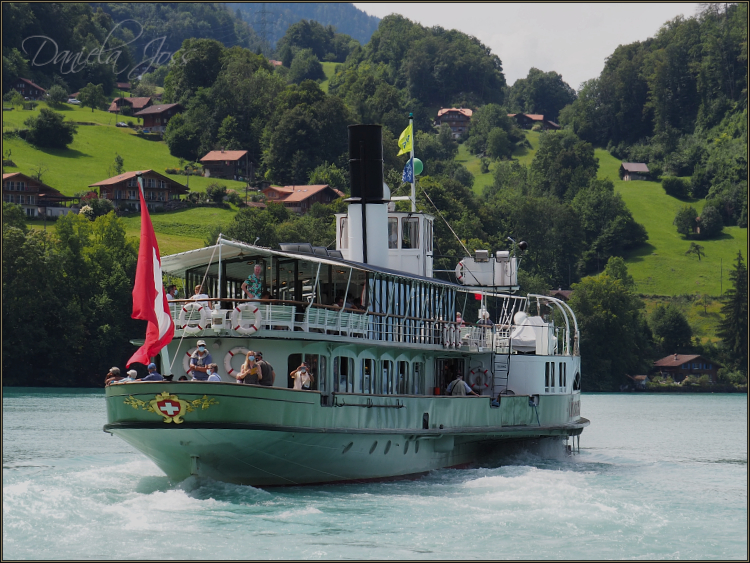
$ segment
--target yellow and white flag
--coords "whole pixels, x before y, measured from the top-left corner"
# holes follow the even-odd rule
[[[410,152],[412,148],[412,141],[413,137],[412,124],[410,124],[401,134],[398,140],[399,148],[400,150],[398,156]]]

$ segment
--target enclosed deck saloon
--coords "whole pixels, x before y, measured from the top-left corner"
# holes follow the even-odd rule
[[[194,475],[256,486],[289,485],[383,479],[418,474],[438,468],[465,465],[513,440],[578,436],[589,421],[580,417],[580,375],[579,336],[575,316],[564,302],[542,295],[517,296],[517,257],[506,251],[479,251],[456,264],[455,283],[433,277],[432,215],[416,212],[396,212],[383,176],[380,126],[362,125],[348,128],[352,190],[347,214],[336,215],[336,250],[299,243],[282,244],[278,250],[220,238],[217,245],[162,258],[162,271],[190,288],[200,285],[208,298],[171,301],[176,336],[157,359],[162,373],[173,375],[173,382],[115,384],[106,387],[108,421],[104,429],[138,448],[176,481]],[[275,373],[273,385],[238,384],[235,378],[249,350],[260,351]],[[218,368],[221,382],[176,381],[187,372],[198,341],[202,339]],[[292,372],[304,362],[312,376],[309,388],[296,389]],[[252,275],[259,284],[260,298],[248,299],[241,286]],[[448,388],[460,388],[459,394],[445,394]]]

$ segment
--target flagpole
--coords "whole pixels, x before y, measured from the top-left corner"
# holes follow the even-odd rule
[[[414,163],[415,153],[414,149],[415,143],[415,137],[413,125],[413,113],[410,112],[409,116],[410,120],[410,126],[412,135],[411,150],[412,183],[411,184],[411,212],[416,212],[416,177],[414,169]]]

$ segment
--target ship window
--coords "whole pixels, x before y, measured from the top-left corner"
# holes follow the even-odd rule
[[[554,362],[550,362],[550,386],[554,391],[555,383],[555,364]]]
[[[550,366],[549,362],[545,362],[545,387],[548,388],[549,386]]]
[[[398,394],[409,394],[410,384],[410,380],[409,363],[405,361],[398,361]]]
[[[408,249],[419,248],[419,219],[416,217],[406,217],[402,219],[402,249]]]
[[[354,359],[349,357],[342,356],[334,358],[333,367],[333,391],[340,393],[352,393],[354,390]]]
[[[563,369],[564,365],[561,361],[559,364],[558,381],[559,387],[563,387],[564,386],[563,379]]]
[[[373,375],[375,367],[375,361],[371,359],[364,359],[361,361],[360,384],[360,392],[369,394],[373,392]]]
[[[295,371],[303,361],[307,363],[310,373],[313,377],[313,381],[309,389],[312,390],[318,390],[321,379],[325,381],[326,375],[326,357],[315,354],[291,354],[288,358],[288,373]],[[294,380],[288,375],[288,388],[294,388]],[[325,383],[321,386],[325,389]]]
[[[581,387],[581,376],[579,372],[576,372],[575,377],[574,375],[573,390],[575,390],[580,391]]]
[[[339,246],[339,249],[348,249],[348,218],[343,216],[340,220]]]
[[[424,378],[424,364],[421,362],[414,362],[413,367],[413,375],[411,383],[412,387],[410,392],[415,395],[424,394],[425,385]]]
[[[427,245],[426,252],[432,252],[433,248],[433,235],[432,222],[425,220],[425,227],[427,230]]]
[[[376,385],[376,390],[378,394],[394,394],[393,383],[393,362],[389,360],[383,360],[381,363],[381,369],[379,373],[379,379]]]
[[[388,249],[398,249],[398,218],[388,218]]]

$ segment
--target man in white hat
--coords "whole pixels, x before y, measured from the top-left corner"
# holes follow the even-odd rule
[[[206,344],[204,340],[197,340],[197,350],[191,355],[190,362],[192,380],[206,381],[209,376],[207,372],[208,370],[208,365],[212,363],[212,359],[211,355],[206,348]]]
[[[123,378],[119,368],[113,366],[109,371],[105,377],[105,386],[118,381]]]

